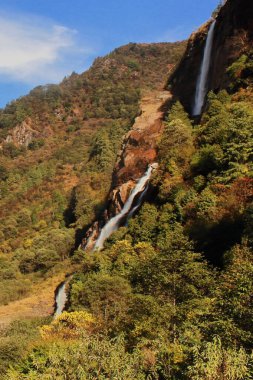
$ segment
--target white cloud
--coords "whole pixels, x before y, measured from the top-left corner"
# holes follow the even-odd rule
[[[77,32],[64,26],[58,25],[52,22],[32,15],[28,16],[21,15],[15,17],[11,17],[5,14],[0,14],[0,72],[1,80],[10,81],[10,80],[19,81],[30,84],[50,82],[56,82],[62,79],[66,75],[77,69],[82,58],[82,65],[93,51],[88,47],[79,48],[77,40]]]

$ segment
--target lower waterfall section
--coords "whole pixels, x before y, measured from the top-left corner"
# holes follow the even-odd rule
[[[119,228],[122,220],[128,216],[131,217],[133,214],[140,206],[144,196],[147,190],[147,186],[151,176],[153,170],[157,168],[157,164],[155,163],[149,166],[145,174],[141,177],[132,191],[127,201],[122,209],[119,214],[118,214],[109,220],[102,229],[96,242],[93,250],[100,250],[103,248],[105,240],[114,232]],[[132,208],[135,198],[135,197],[140,194],[140,197],[136,205]]]
[[[61,284],[60,285],[56,291],[55,302],[55,309],[54,318],[58,317],[63,312],[66,305],[68,299],[66,289],[66,285],[67,285],[66,281]]]

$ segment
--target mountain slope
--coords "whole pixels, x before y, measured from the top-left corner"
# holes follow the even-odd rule
[[[114,158],[112,146],[112,128],[105,126],[94,135],[88,163],[75,194],[73,207],[80,223],[91,219],[90,204],[95,205],[106,185],[111,188],[108,207],[103,203],[97,216],[97,224],[103,223],[121,209],[137,179],[154,159],[158,162],[148,188],[143,188],[139,196],[143,204],[137,211],[133,205],[131,218],[108,238],[102,251],[84,251],[81,247],[73,252],[71,260],[76,272],[70,280],[68,310],[51,323],[47,322],[40,330],[40,338],[23,361],[7,371],[6,380],[49,377],[77,379],[172,380],[248,380],[252,378],[252,345],[253,237],[252,233],[253,187],[253,111],[253,55],[251,51],[239,51],[231,61],[224,55],[225,62],[221,72],[217,71],[215,79],[221,86],[208,94],[203,114],[191,120],[181,103],[172,101],[181,96],[184,103],[189,106],[196,87],[188,84],[189,69],[203,53],[206,31],[206,27],[195,34],[194,41],[203,41],[187,53],[172,76],[172,94],[164,90],[165,98],[156,99],[156,91],[142,98],[142,112],[125,136],[111,179]],[[220,35],[217,51],[223,52],[227,29],[225,21],[237,16],[233,12],[239,4],[238,0],[228,0],[217,17],[223,16],[223,22],[219,21]],[[27,326],[10,327],[2,341],[2,357],[6,358],[20,331],[26,336]],[[236,21],[231,30],[232,35],[238,34]],[[196,77],[200,67],[200,59],[194,72]],[[250,31],[251,25],[245,25],[245,31]],[[241,10],[241,16],[250,17]],[[216,52],[211,61],[216,60]]]
[[[17,299],[28,297],[36,283],[43,281],[45,277],[54,276],[57,271],[67,273],[69,269],[66,260],[73,249],[83,236],[83,232],[77,233],[89,225],[102,211],[111,183],[111,176],[116,156],[121,144],[122,137],[129,129],[139,111],[139,101],[146,91],[160,89],[164,84],[171,67],[177,63],[185,47],[185,43],[131,44],[117,49],[104,58],[98,58],[87,72],[79,75],[73,74],[59,85],[50,85],[36,88],[27,96],[14,101],[0,112],[1,137],[0,172],[1,177],[0,190],[0,250],[1,254],[0,277],[0,304],[6,304]]]

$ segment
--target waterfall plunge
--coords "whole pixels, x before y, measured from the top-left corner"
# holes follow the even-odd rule
[[[201,66],[199,77],[197,83],[195,98],[195,101],[193,111],[193,116],[197,116],[201,114],[207,91],[207,85],[208,75],[210,67],[210,61],[212,49],[214,33],[215,28],[216,20],[214,20],[211,25],[209,29],[206,41],[204,52],[204,54]]]
[[[128,199],[120,213],[115,216],[108,221],[102,229],[98,238],[95,245],[94,250],[101,250],[106,239],[115,231],[119,228],[121,220],[129,214],[129,216],[132,216],[134,211],[139,207],[142,200],[143,199],[142,194],[146,192],[146,186],[151,176],[152,172],[157,166],[157,164],[153,164],[149,166],[149,167],[144,176],[140,178],[135,187],[130,194]],[[136,206],[131,210],[136,195],[142,193],[140,197]]]
[[[56,302],[56,308],[54,316],[55,318],[60,315],[63,311],[67,301],[66,285],[66,281],[59,286],[59,287],[57,291],[55,302]]]

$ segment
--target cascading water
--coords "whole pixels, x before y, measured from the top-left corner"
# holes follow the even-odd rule
[[[214,20],[211,25],[209,29],[206,41],[204,52],[204,54],[201,66],[199,77],[197,83],[193,112],[193,116],[197,116],[200,115],[203,107],[207,91],[207,85],[208,75],[210,67],[212,47],[213,43],[214,32],[215,28],[216,20]]]
[[[127,223],[129,219],[131,219],[134,214],[139,208],[141,205],[144,198],[146,194],[148,189],[148,184],[142,192],[139,198],[138,199],[137,203],[130,211],[127,217]]]
[[[55,318],[60,315],[63,311],[67,301],[66,285],[66,281],[59,286],[59,287],[57,291],[55,300],[56,304],[56,309],[54,315]]]
[[[140,178],[135,187],[130,194],[128,199],[120,213],[115,216],[108,221],[102,229],[98,238],[95,245],[94,250],[102,250],[105,240],[115,231],[119,228],[121,220],[126,217],[130,210],[131,214],[131,208],[133,204],[135,197],[139,194],[146,191],[146,186],[151,176],[152,172],[157,166],[157,164],[151,164],[148,169],[142,178]],[[140,197],[137,204],[133,210],[135,210],[139,207],[143,197]]]

